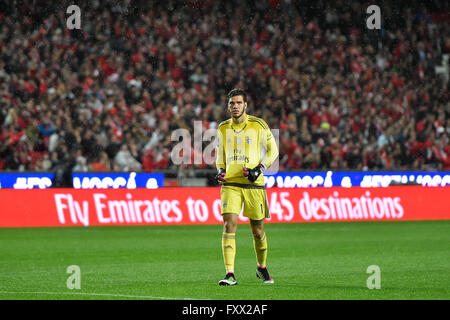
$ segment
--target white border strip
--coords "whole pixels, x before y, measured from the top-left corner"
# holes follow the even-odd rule
[[[74,295],[97,296],[109,297],[130,298],[141,299],[164,300],[206,300],[204,299],[189,298],[167,297],[150,296],[136,295],[121,294],[103,293],[96,293],[74,292],[38,292],[16,291],[0,291],[0,294],[18,294],[51,295]]]

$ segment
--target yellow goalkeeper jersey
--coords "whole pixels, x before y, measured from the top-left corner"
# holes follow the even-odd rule
[[[246,120],[239,124],[233,123],[231,118],[219,124],[217,138],[216,167],[225,169],[226,173],[225,178],[227,183],[264,186],[264,179],[262,173],[253,184],[247,178],[243,176],[243,167],[253,168],[261,164],[267,169],[278,157],[278,148],[273,135],[267,124],[263,119],[253,116],[247,115]]]

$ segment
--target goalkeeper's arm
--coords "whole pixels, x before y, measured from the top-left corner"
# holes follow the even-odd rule
[[[275,140],[270,130],[267,130],[266,140],[264,140],[263,145],[267,152],[266,153],[263,159],[259,165],[251,169],[244,167],[243,172],[244,176],[247,177],[250,182],[255,182],[258,178],[264,171],[266,169],[272,164],[279,155],[278,148],[276,144]]]
[[[265,140],[264,147],[267,151],[261,163],[263,166],[264,170],[271,166],[274,161],[275,161],[279,154],[278,148],[274,138],[269,129],[266,142]]]
[[[225,166],[226,168],[225,159],[225,153],[222,134],[220,130],[218,130],[217,140],[216,155],[216,164],[217,172],[215,176],[215,180],[217,184],[226,182],[225,175]]]

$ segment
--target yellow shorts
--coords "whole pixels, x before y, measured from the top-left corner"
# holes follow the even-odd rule
[[[256,188],[253,186],[248,186],[244,185],[240,186],[232,185],[223,185],[221,188],[221,213],[233,213],[239,215],[241,212],[243,205],[244,207],[243,215],[252,220],[259,220],[270,217],[270,215],[265,188]]]

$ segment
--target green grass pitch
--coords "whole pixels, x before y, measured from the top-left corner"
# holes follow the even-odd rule
[[[450,221],[404,221],[400,222],[351,222],[284,224],[266,224],[269,247],[268,267],[275,281],[274,285],[263,285],[255,275],[256,262],[250,228],[247,224],[239,224],[237,232],[236,274],[239,285],[232,287],[219,287],[218,282],[224,275],[221,247],[222,225],[194,226],[146,226],[35,228],[0,229],[0,299],[164,299],[275,300],[370,299],[450,299]],[[367,267],[376,264],[380,269],[381,288],[369,290],[366,285],[369,275]],[[69,265],[80,266],[80,289],[67,289],[67,279],[72,275],[66,271]]]

